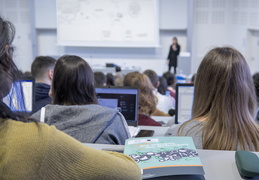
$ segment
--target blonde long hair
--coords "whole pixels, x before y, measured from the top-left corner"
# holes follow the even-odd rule
[[[251,75],[250,70],[246,61],[242,54],[235,49],[230,47],[217,47],[208,52],[202,61],[198,69],[195,81],[194,100],[192,110],[192,119],[183,124],[179,129],[178,134],[181,134],[183,128],[190,122],[194,120],[204,119],[203,123],[204,125],[202,129],[203,149],[228,150],[237,150],[237,148],[244,150],[254,150],[259,151],[259,131],[258,126],[254,119],[256,104],[256,98],[253,81]]]
[[[152,84],[147,76],[138,72],[131,72],[126,75],[123,82],[124,86],[134,87],[138,88],[139,92],[139,114],[144,114],[150,116],[156,109],[157,99],[155,95],[153,93],[154,88]]]

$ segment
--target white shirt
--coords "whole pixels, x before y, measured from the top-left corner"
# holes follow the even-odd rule
[[[175,99],[173,97],[165,95],[160,94],[157,90],[157,89],[153,91],[153,92],[158,99],[158,102],[156,108],[157,106],[157,109],[166,113],[169,113],[167,112],[171,109],[175,109]]]

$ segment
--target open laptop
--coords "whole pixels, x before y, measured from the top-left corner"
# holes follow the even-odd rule
[[[176,97],[175,116],[175,124],[179,124],[184,122],[190,119],[191,117],[192,112],[192,108],[194,93],[194,85],[192,84],[177,84],[176,87]]]
[[[126,120],[128,125],[129,125],[130,133],[132,137],[136,135],[136,132],[137,134],[139,130],[138,125],[138,89],[134,88],[110,87],[112,88],[96,88],[96,92],[98,100],[98,103],[103,106],[111,108],[117,108],[122,113]]]
[[[11,89],[9,93],[6,97],[3,98],[3,102],[13,111],[23,113],[25,112],[29,114],[32,112],[34,103],[34,97],[35,81],[33,77],[22,77],[20,81],[16,82],[14,82]]]

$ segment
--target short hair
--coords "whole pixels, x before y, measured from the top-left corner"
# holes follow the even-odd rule
[[[116,66],[115,71],[117,72],[121,72],[121,67],[120,66]]]
[[[95,91],[94,82],[94,75],[91,68],[87,62],[79,56],[69,55],[64,55],[58,59],[56,64],[54,70],[52,85],[53,104],[64,105],[78,105],[93,104],[97,104],[97,100]]]
[[[158,88],[157,87],[159,80],[158,76],[155,71],[149,69],[149,70],[144,71],[143,74],[147,75],[151,82],[154,87],[154,88]]]
[[[94,72],[94,77],[95,83],[94,81],[95,87],[103,87],[106,82],[106,77],[104,73],[102,72]]]
[[[255,90],[257,98],[257,103],[259,106],[259,73],[255,73],[253,76],[254,86],[255,84]]]
[[[175,75],[173,73],[169,72],[165,72],[163,75],[164,78],[166,79],[168,86],[172,86],[175,85],[176,81]]]
[[[43,77],[45,73],[49,71],[49,70],[53,70],[55,65],[56,61],[55,59],[49,56],[37,56],[33,62],[31,66],[31,73],[32,75],[35,79]]]
[[[133,87],[138,88],[139,92],[139,113],[141,114],[145,114],[150,116],[156,109],[157,102],[157,98],[154,94],[153,92],[154,88],[151,83],[148,77],[145,75],[138,72],[130,72],[132,73],[128,73],[124,78],[124,83],[123,81],[124,86]]]

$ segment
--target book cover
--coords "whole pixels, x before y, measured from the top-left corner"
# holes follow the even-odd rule
[[[162,176],[183,175],[204,175],[204,171],[199,157],[193,141],[191,137],[149,137],[147,138],[134,138],[126,140],[125,144],[124,153],[128,155],[132,158],[138,163],[142,170],[142,175],[143,179],[153,178]]]

